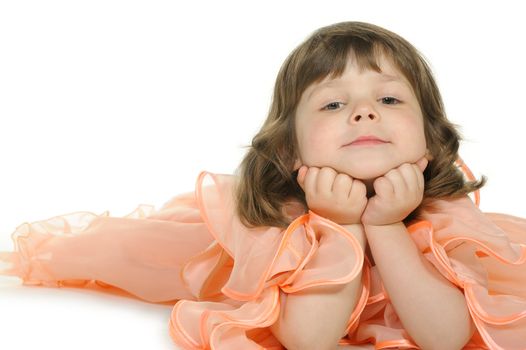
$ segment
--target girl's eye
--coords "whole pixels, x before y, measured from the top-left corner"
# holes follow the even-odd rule
[[[381,101],[386,104],[397,104],[401,102],[401,101],[393,97],[385,97],[381,98]]]
[[[333,110],[337,109],[340,104],[344,104],[341,102],[332,102],[323,107],[323,110]],[[334,107],[336,108],[333,108]]]
[[[401,102],[398,98],[387,96],[389,97],[384,97],[380,99],[382,103],[389,105],[393,105],[401,103]],[[339,109],[340,105],[344,105],[344,103],[340,102],[331,102],[323,107],[322,110],[335,110]]]

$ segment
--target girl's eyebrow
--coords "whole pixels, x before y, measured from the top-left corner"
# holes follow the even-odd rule
[[[334,85],[338,85],[342,84],[337,82],[342,82],[338,79],[334,80],[332,80],[316,85],[307,96],[307,100],[310,100],[317,92]]]
[[[323,89],[341,85],[343,81],[339,78],[331,80],[321,83],[314,87],[308,95],[306,100],[309,100],[317,93]],[[400,83],[404,85],[409,88],[411,88],[409,84],[403,79],[397,75],[393,75],[386,73],[382,72],[377,74],[378,80],[382,82],[395,82]]]
[[[413,89],[410,83],[404,78],[398,75],[392,75],[385,73],[381,73],[380,76],[380,80],[383,82],[394,82],[399,83],[403,85],[411,91]]]
[[[379,73],[380,79],[380,80],[388,82],[388,81],[392,81],[403,82],[403,79],[396,75],[392,75],[385,73]]]

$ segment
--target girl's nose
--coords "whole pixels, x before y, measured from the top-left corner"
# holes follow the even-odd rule
[[[369,120],[373,121],[378,119],[378,117],[373,113],[365,114],[365,112],[363,117],[362,114],[356,114],[352,116],[352,122],[356,122],[355,123],[365,120]]]
[[[350,120],[351,123],[357,123],[371,121],[377,121],[381,118],[379,118],[379,114],[371,108],[369,107],[360,107],[362,108],[357,108],[352,114]]]

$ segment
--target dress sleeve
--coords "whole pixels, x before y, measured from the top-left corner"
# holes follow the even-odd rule
[[[205,222],[216,243],[206,252],[189,261],[183,269],[183,277],[198,300],[180,300],[174,307],[170,322],[170,332],[175,342],[185,349],[262,349],[283,349],[267,328],[278,319],[280,309],[279,289],[290,294],[318,285],[348,283],[357,277],[362,268],[364,256],[360,244],[354,236],[342,227],[311,212],[297,218],[285,230],[274,227],[246,228],[234,214],[232,192],[226,178],[202,172],[196,190],[198,204]],[[358,305],[356,309],[363,309],[363,305]],[[358,311],[352,314],[357,319]]]
[[[240,223],[233,209],[232,190],[233,176],[202,173],[199,177],[195,191],[175,197],[158,210],[150,205],[140,205],[131,213],[122,217],[111,217],[107,211],[99,215],[84,211],[61,215],[44,220],[19,225],[12,236],[15,246],[14,252],[0,252],[0,274],[20,277],[25,284],[52,286],[103,287],[107,292],[126,293],[150,302],[176,302],[169,321],[170,336],[183,349],[262,349],[283,349],[281,345],[268,328],[277,320],[280,310],[279,292],[294,293],[318,285],[348,283],[360,274],[364,257],[360,244],[353,235],[340,226],[311,212],[300,216],[285,229],[274,227],[247,228]],[[349,326],[355,323],[367,300],[363,295],[349,321]]]
[[[425,215],[425,219],[408,227],[410,234],[428,260],[449,280],[464,292],[469,311],[477,331],[468,346],[484,346],[490,349],[523,350],[526,329],[526,219],[500,214],[482,213],[467,197],[451,201],[438,201],[434,212]]]

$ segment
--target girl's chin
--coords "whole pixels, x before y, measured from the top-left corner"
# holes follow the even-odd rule
[[[396,160],[392,159],[388,161],[382,161],[374,162],[374,164],[369,163],[367,166],[361,166],[354,164],[350,166],[345,167],[344,169],[340,169],[340,172],[346,173],[353,178],[361,180],[365,182],[366,180],[372,181],[384,175],[391,170],[400,166],[402,163]]]
[[[365,182],[373,181],[377,178],[382,176],[386,174],[390,169],[377,169],[368,171],[364,171],[364,169],[360,169],[356,171],[345,171],[345,174],[346,173],[353,178],[361,180]]]

